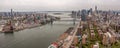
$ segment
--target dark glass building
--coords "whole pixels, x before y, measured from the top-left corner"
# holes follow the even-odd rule
[[[88,14],[88,11],[84,9],[82,10],[81,11],[81,19],[82,21],[86,21],[86,18]]]

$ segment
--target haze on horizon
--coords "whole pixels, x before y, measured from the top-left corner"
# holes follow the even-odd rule
[[[65,11],[70,10],[78,10],[85,9],[94,8],[95,4],[97,6],[99,10],[110,10],[108,9],[113,10],[120,10],[120,2],[119,4],[120,0],[0,0],[0,11],[9,11],[11,8],[17,11],[33,11],[31,10],[35,11],[33,10],[38,11],[36,10],[43,11],[52,11],[63,10],[67,10]]]

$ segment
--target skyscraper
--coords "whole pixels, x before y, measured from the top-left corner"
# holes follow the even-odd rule
[[[95,13],[98,13],[97,6],[95,6]]]
[[[13,10],[11,8],[11,18],[13,15]]]
[[[81,19],[82,21],[86,21],[87,12],[88,11],[83,9],[81,12]]]
[[[92,9],[91,7],[88,11],[88,14],[93,14]]]

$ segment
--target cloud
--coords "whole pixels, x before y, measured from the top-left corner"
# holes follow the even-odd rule
[[[84,8],[90,8],[95,6],[96,5],[102,9],[109,9],[107,8],[118,10],[120,9],[119,5],[120,7],[120,2],[119,4],[120,0],[0,0],[0,6],[1,8],[0,9],[7,9],[11,8],[16,9],[31,9],[46,10],[76,10]]]

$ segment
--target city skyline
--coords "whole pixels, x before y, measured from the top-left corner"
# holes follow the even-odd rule
[[[119,5],[120,7],[120,2],[119,4],[120,0],[10,0],[12,1],[6,0],[1,0],[0,3],[0,8],[1,6],[0,11],[10,11],[10,9],[14,9],[16,11],[38,11],[36,10],[43,11],[53,11],[62,10],[63,12],[63,10],[67,11],[72,10],[76,10],[85,9],[94,8],[94,6],[98,6],[98,10],[119,10],[120,9]]]

